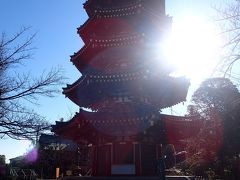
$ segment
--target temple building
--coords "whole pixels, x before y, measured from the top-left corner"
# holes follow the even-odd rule
[[[164,57],[162,48],[164,40],[171,29],[172,19],[165,12],[165,0],[89,0],[83,5],[89,17],[83,25],[78,28],[78,32],[85,45],[71,57],[71,61],[81,73],[82,75],[76,82],[66,87],[63,92],[68,98],[80,107],[79,111],[69,122],[58,122],[53,126],[53,132],[58,135],[76,141],[79,145],[91,148],[91,168],[93,176],[128,175],[146,176],[155,175],[155,163],[162,153],[162,149],[171,143],[177,148],[183,148],[185,139],[196,134],[199,129],[199,122],[187,117],[183,117],[161,114],[161,110],[185,101],[190,83],[185,77],[172,77],[171,74],[174,70]]]

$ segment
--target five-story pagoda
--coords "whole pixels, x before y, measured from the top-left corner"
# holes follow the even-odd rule
[[[92,174],[96,176],[121,175],[155,175],[155,167],[154,163],[160,155],[161,145],[171,144],[180,145],[182,140],[194,134],[197,124],[186,118],[160,114],[161,109],[172,106],[185,100],[190,82],[183,77],[178,78],[169,76],[173,70],[169,64],[165,60],[161,52],[161,44],[169,31],[171,27],[171,18],[165,15],[165,0],[88,0],[84,5],[89,18],[78,30],[78,32],[85,44],[78,52],[71,56],[71,60],[82,75],[79,80],[65,88],[63,93],[72,101],[80,107],[80,111],[69,122],[57,122],[53,127],[53,131],[58,135],[72,139],[80,144],[84,144],[92,147]],[[91,109],[91,111],[86,111],[86,109]]]

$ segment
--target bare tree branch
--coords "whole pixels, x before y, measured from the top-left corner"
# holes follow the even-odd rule
[[[224,8],[214,7],[214,8],[218,13],[218,18],[216,21],[220,26],[222,30],[221,34],[225,36],[227,40],[224,46],[225,56],[223,57],[221,62],[219,66],[218,65],[218,70],[221,71],[223,70],[224,77],[228,77],[231,78],[232,71],[234,66],[240,59],[240,3],[239,1],[235,1],[230,3],[225,3]],[[238,76],[238,82],[239,80],[240,76],[239,78]]]
[[[29,139],[34,140],[39,133],[50,129],[50,125],[45,119],[45,118],[39,115],[27,107],[23,106],[23,101],[27,101],[34,104],[40,96],[52,97],[60,91],[59,85],[62,85],[64,79],[60,68],[54,68],[48,72],[44,72],[38,77],[34,77],[27,73],[28,74],[9,73],[13,68],[15,72],[17,66],[23,64],[28,59],[32,59],[32,52],[35,48],[31,47],[36,34],[35,32],[23,41],[24,36],[29,33],[30,28],[23,28],[11,38],[7,38],[5,33],[2,33],[0,41],[0,138],[7,136],[16,139]]]

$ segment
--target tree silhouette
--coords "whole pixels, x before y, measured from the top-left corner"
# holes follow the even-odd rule
[[[41,96],[53,97],[53,95],[59,92],[58,87],[62,82],[63,78],[60,69],[53,69],[48,72],[43,72],[40,77],[35,78],[29,74],[23,74],[17,73],[19,66],[23,65],[25,61],[32,58],[33,49],[32,44],[33,40],[36,34],[29,35],[28,38],[24,38],[29,32],[29,28],[22,28],[20,31],[10,38],[8,38],[3,32],[0,38],[0,138],[6,135],[15,139],[33,139],[42,131],[49,129],[49,123],[42,117],[29,108],[25,107],[23,102],[26,101],[32,103],[37,103],[38,97]]]
[[[219,165],[221,170],[220,174],[223,174],[223,169],[228,166],[226,162],[233,163],[228,161],[239,156],[240,152],[240,145],[239,143],[240,137],[239,133],[240,129],[240,94],[238,90],[234,84],[228,79],[224,78],[212,78],[204,81],[192,96],[193,105],[190,106],[190,113],[198,114],[199,118],[204,119],[205,124],[197,137],[193,138],[189,141],[188,150],[192,156],[190,159],[191,163],[199,166],[199,162],[205,169],[210,167],[216,170]],[[233,169],[228,169],[233,172]]]

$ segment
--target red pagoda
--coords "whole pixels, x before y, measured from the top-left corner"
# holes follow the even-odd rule
[[[171,143],[180,148],[183,144],[183,140],[197,133],[199,125],[196,121],[183,117],[160,114],[161,109],[172,106],[181,102],[185,101],[189,85],[189,81],[183,77],[171,77],[172,69],[161,54],[161,44],[171,28],[171,18],[165,15],[165,0],[89,0],[83,5],[90,18],[77,30],[85,45],[77,52],[70,59],[82,75],[76,82],[64,88],[64,94],[72,101],[80,107],[80,111],[69,122],[58,122],[53,126],[53,130],[57,135],[74,140],[77,144],[85,145],[91,148],[91,167],[93,176],[130,175],[144,176],[155,175],[155,162],[161,154],[161,147]]]

